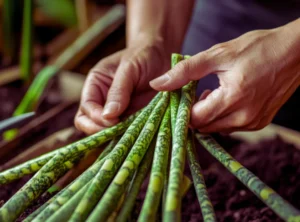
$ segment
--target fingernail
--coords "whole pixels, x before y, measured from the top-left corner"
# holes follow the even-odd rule
[[[103,120],[102,120],[104,125],[106,126],[104,127],[110,127],[114,125],[112,122],[107,120],[103,118]]]
[[[104,117],[114,113],[118,112],[120,108],[120,104],[117,102],[109,102],[109,103],[105,105],[104,109],[103,114]]]
[[[164,84],[168,81],[169,81],[170,78],[169,75],[165,74],[161,76],[151,81],[150,80],[150,85],[155,86],[160,86]]]

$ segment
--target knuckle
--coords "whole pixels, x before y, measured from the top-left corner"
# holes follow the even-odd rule
[[[185,62],[181,61],[183,62],[179,62],[176,66],[176,68],[178,71],[187,72],[189,71],[189,63]]]
[[[188,77],[187,73],[190,73],[190,66],[188,62],[179,62],[175,67],[175,68],[170,70],[168,73],[168,74],[170,77],[171,78],[176,78],[178,76],[184,76]]]
[[[210,52],[211,55],[216,56],[222,55],[228,52],[229,47],[227,46],[230,45],[226,42],[222,43],[220,43],[213,46],[207,51]]]
[[[217,61],[215,61],[216,64],[223,63],[227,63],[227,62],[231,63],[233,58],[234,58],[237,56],[237,52],[235,49],[234,44],[233,44],[229,42],[223,42],[225,43],[220,43],[213,46],[209,49],[207,51],[209,57],[213,58]]]
[[[122,61],[121,65],[122,69],[122,74],[128,76],[128,78],[133,78],[134,82],[138,82],[139,78],[139,74],[142,73],[147,73],[147,69],[145,65],[144,67],[137,59],[130,59],[124,58]]]
[[[125,73],[129,73],[134,70],[137,66],[135,61],[132,59],[131,59],[126,58],[122,59],[122,69],[126,70]]]
[[[114,71],[115,68],[111,66],[106,64],[105,61],[101,60],[98,64],[91,69],[89,71],[88,75],[91,76],[106,75],[110,75],[115,72]]]
[[[119,86],[113,86],[115,87],[111,87],[109,90],[109,94],[112,96],[118,97],[122,95],[123,92],[124,94],[124,89],[123,89]]]

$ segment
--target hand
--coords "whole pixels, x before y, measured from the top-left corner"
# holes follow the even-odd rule
[[[75,125],[78,129],[83,131],[88,134],[94,133],[106,127],[112,126],[118,122],[120,116],[126,110],[127,113],[133,112],[147,104],[156,93],[149,85],[149,81],[165,72],[169,66],[168,56],[164,49],[162,40],[158,39],[154,40],[150,40],[145,37],[139,41],[135,41],[135,44],[130,47],[116,53],[100,61],[90,72],[87,78],[82,92],[81,103],[77,114],[75,118]]]
[[[198,54],[185,61],[181,62],[173,69],[150,83],[153,88],[160,91],[169,90],[173,90],[181,87],[192,80],[198,80],[207,75],[213,73],[218,75],[220,85],[219,88],[213,91],[206,91],[200,96],[200,100],[193,106],[191,116],[191,125],[203,132],[220,132],[229,133],[234,131],[247,130],[256,130],[264,127],[271,122],[274,116],[280,108],[289,98],[299,85],[300,81],[300,35],[292,28],[288,25],[272,30],[262,30],[250,32],[238,38],[228,42],[216,45],[208,50]]]

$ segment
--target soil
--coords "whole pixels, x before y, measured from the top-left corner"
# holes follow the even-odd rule
[[[255,174],[284,198],[297,208],[300,208],[300,180],[296,178],[300,173],[300,150],[291,145],[286,143],[279,137],[271,140],[266,140],[254,145],[244,144],[226,137],[219,137],[219,141],[234,157]],[[209,158],[209,154],[199,145],[198,150],[200,163],[204,162],[207,164],[203,168],[203,172],[210,197],[217,217],[217,221],[224,222],[268,222],[266,221],[278,222],[283,221],[274,213],[261,201],[219,163],[215,159]],[[192,185],[182,202],[182,221],[190,222],[203,221],[202,216],[196,194]],[[148,181],[145,181],[137,200],[133,217],[137,218],[142,205],[146,190]],[[186,175],[192,178],[187,165],[186,165]],[[160,221],[161,215],[158,216]]]
[[[250,145],[242,143],[231,148],[229,151],[235,158],[288,201],[297,208],[300,208],[300,181],[298,175],[300,175],[300,150],[291,145],[284,142],[279,137],[272,140],[263,141],[255,145]],[[250,191],[221,165],[215,160],[209,167],[203,170],[203,172],[210,197],[217,215],[218,221],[231,222],[256,222],[269,221],[283,221],[269,209]],[[194,189],[192,188],[183,200],[183,210],[182,214],[184,221],[202,221],[202,218],[199,205],[197,201]],[[202,161],[202,155],[198,160]]]

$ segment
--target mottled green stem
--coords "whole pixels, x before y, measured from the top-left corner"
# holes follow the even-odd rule
[[[74,181],[60,192],[58,193],[57,197],[53,200],[49,204],[35,219],[34,222],[38,222],[38,221],[42,222],[44,221],[54,214],[59,208],[65,204],[84,186],[94,177],[102,166],[104,162],[104,158],[108,155],[118,142],[119,138],[115,138],[117,139],[113,139],[99,156],[93,165],[90,167]]]
[[[161,120],[168,105],[169,97],[169,93],[164,91],[162,98],[157,105],[149,117],[144,127],[137,140],[131,149],[126,159],[115,177],[100,201],[92,213],[89,217],[87,221],[92,222],[107,221],[108,218],[113,211],[121,196],[125,190],[126,186],[130,181],[135,171],[139,165],[147,150],[159,126]]]
[[[170,93],[170,109],[172,134],[172,138],[174,138],[175,128],[176,121],[179,103],[180,101],[181,91],[182,90],[178,89],[171,92]],[[180,61],[184,60],[184,59],[183,55],[175,53],[174,52],[171,56],[171,68],[174,68]],[[164,210],[165,203],[166,199],[169,175],[167,174],[164,178],[164,183],[162,203],[162,209]]]
[[[85,153],[86,152],[103,144],[109,140],[123,133],[130,123],[132,123],[135,118],[135,114],[127,119],[125,121],[114,126],[103,130],[93,135],[83,139],[75,143],[69,145],[62,149],[37,172],[34,177],[23,186],[21,190],[14,195],[11,199],[6,202],[4,206],[0,210],[0,219],[3,219],[5,221],[12,221],[16,219],[27,207],[55,182],[61,176],[65,173],[65,169],[62,167],[58,167],[71,158]],[[156,101],[160,98],[160,94],[153,99]]]
[[[78,204],[81,199],[88,189],[88,188],[91,183],[91,181],[85,185],[73,196],[72,196],[70,200],[62,206],[56,211],[54,213],[51,217],[46,220],[46,222],[68,221]]]
[[[22,79],[28,83],[30,80],[32,76],[32,66],[33,46],[33,0],[24,0],[23,17],[22,41],[21,58],[21,75]]]
[[[171,120],[172,134],[174,135],[176,120],[178,110],[180,99],[180,89],[170,92],[170,96],[171,112]],[[184,60],[184,59],[183,55],[179,54],[173,53],[171,57],[171,68],[174,68],[180,61]]]
[[[75,144],[76,143],[74,143],[70,145],[65,147],[60,148],[33,159],[7,170],[0,172],[0,184],[5,184],[13,181],[22,177],[26,175],[32,174],[36,172],[40,169],[53,157],[59,152],[61,152],[71,146]],[[117,125],[124,125],[121,127],[119,127],[118,131],[121,131],[115,134],[122,134],[126,129],[141,112],[143,110],[141,110],[130,116],[125,120]],[[92,137],[98,137],[96,136],[102,133],[98,133],[91,136]],[[86,138],[82,140],[89,140],[90,137]],[[115,130],[117,129],[112,129]]]
[[[142,209],[139,216],[138,221],[142,222],[147,221],[156,221],[156,216],[161,198],[162,193],[168,165],[168,160],[171,138],[170,105],[164,115],[164,116],[158,132],[157,140],[155,150],[151,172],[149,183]]]
[[[196,137],[202,146],[208,151],[222,164],[234,175],[247,187],[268,206],[280,217],[284,220],[290,222],[300,222],[300,211],[295,208],[285,200],[278,194],[264,183],[257,177],[253,173],[243,166],[237,161],[218,144],[211,136],[203,134],[196,133]]]
[[[36,182],[34,177],[30,179],[19,191],[6,202],[0,210],[0,221],[14,221],[32,202],[32,201],[36,199],[44,192],[54,183],[53,181],[65,174],[69,169],[73,167],[72,161],[64,161],[66,162],[61,162],[54,168],[50,171],[46,172],[46,173],[41,175],[40,178],[41,183]]]
[[[181,94],[181,98],[179,106],[176,120],[175,131],[173,138],[171,159],[170,168],[168,188],[167,193],[165,207],[163,215],[164,221],[181,221],[180,213],[181,209],[181,187],[183,176],[183,172],[185,163],[186,149],[187,134],[188,130],[188,126],[190,119],[190,112],[193,101],[195,96],[196,82],[193,81],[188,84],[182,88]]]
[[[40,207],[27,217],[24,221],[24,222],[35,221],[46,221],[55,211],[53,206],[49,208],[49,205],[53,202],[59,197],[64,197],[62,198],[65,202],[66,201],[72,197],[72,196],[74,196],[69,193],[68,194],[70,195],[66,195],[62,196],[68,192],[66,190],[76,187],[81,187],[81,185],[77,183],[76,185],[76,181],[80,181],[80,178],[81,180],[83,176],[81,176],[78,178],[69,185],[59,192]],[[118,141],[119,137],[111,141],[105,148],[101,153],[95,162],[94,165],[97,163],[107,155],[114,147]],[[83,186],[87,183],[83,182],[82,185]],[[84,173],[84,174],[88,171],[89,171],[91,167]],[[47,210],[44,209],[48,208],[47,209]]]
[[[139,193],[141,187],[151,167],[155,145],[155,138],[153,138],[153,139],[150,146],[141,163],[132,181],[128,192],[126,196],[125,195],[125,200],[121,209],[121,210],[116,219],[116,222],[125,222],[130,220],[130,216],[132,211],[134,208],[136,199]]]
[[[92,181],[92,182],[88,190],[78,205],[74,213],[74,217],[79,218],[85,219],[93,209],[98,202],[107,187],[112,180],[128,153],[130,148],[132,147],[139,135],[149,116],[156,105],[158,101],[161,97],[162,93],[159,93],[148,105],[142,112],[128,128],[114,149],[107,157],[103,165]]]
[[[27,164],[22,164],[18,166],[11,169],[9,169],[1,173],[0,174],[0,184],[6,184],[22,177],[33,173],[39,170],[43,165],[47,163],[47,159],[49,158],[49,159],[50,161],[51,157],[47,156],[44,158],[38,158],[38,162],[37,160],[32,160],[27,162]],[[78,154],[80,155],[75,155],[71,157],[68,161],[68,162],[75,163],[84,156],[82,155],[84,154]]]
[[[112,151],[119,141],[121,137],[122,136],[117,136],[119,137],[114,138],[105,148],[101,153],[96,160],[94,164],[95,164],[103,159]]]
[[[34,220],[46,207],[47,209],[47,207],[50,203],[56,199],[60,192],[57,193],[41,206],[33,212],[27,217],[26,218],[26,219],[22,221],[24,222],[30,222]]]
[[[6,184],[22,177],[26,175],[32,174],[36,172],[40,169],[55,155],[56,151],[57,150],[50,152],[39,157],[33,159],[9,169],[6,170],[0,173],[0,184]]]
[[[192,175],[195,189],[200,206],[204,222],[215,222],[216,218],[212,204],[208,195],[207,189],[205,183],[204,177],[202,173],[201,167],[196,158],[196,152],[194,142],[194,136],[193,132],[189,131],[189,134],[187,144],[187,153],[189,165]]]

